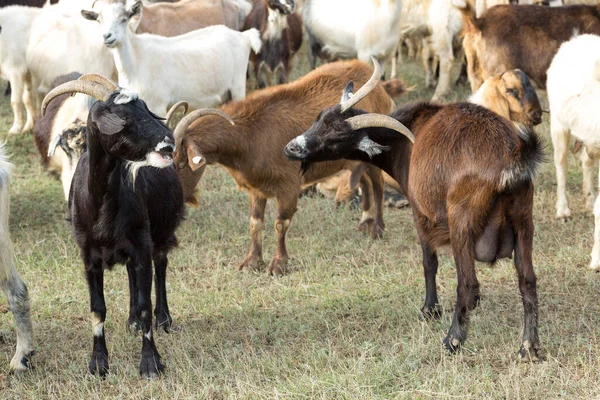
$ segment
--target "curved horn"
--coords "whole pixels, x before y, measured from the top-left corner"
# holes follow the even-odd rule
[[[355,130],[372,127],[380,127],[390,129],[405,135],[413,144],[415,139],[411,131],[404,125],[395,119],[386,115],[380,114],[370,113],[356,116],[346,119],[346,122],[348,122],[353,130]]]
[[[77,79],[80,81],[88,81],[97,83],[112,91],[117,91],[121,89],[115,82],[107,78],[102,75],[94,73],[90,73],[82,75]]]
[[[56,87],[47,94],[43,100],[41,108],[42,117],[45,113],[45,111],[49,103],[56,97],[66,93],[82,93],[90,96],[98,100],[106,101],[113,92],[101,85],[94,82],[84,81],[70,81]]]
[[[230,122],[231,125],[235,125],[234,121],[225,113],[219,110],[210,108],[206,108],[197,110],[191,112],[181,119],[175,128],[173,133],[175,140],[176,148],[179,148],[183,140],[185,132],[190,125],[199,118],[205,115],[215,115],[220,116]]]
[[[169,127],[173,117],[178,108],[183,107],[184,109],[183,113],[184,115],[187,113],[188,109],[188,103],[184,101],[180,101],[176,103],[169,109],[169,110],[166,116],[166,120],[165,124],[168,128]]]
[[[371,57],[374,67],[374,71],[370,79],[352,96],[347,100],[340,103],[341,107],[341,113],[343,113],[352,107],[369,94],[376,86],[380,79],[382,72],[381,67],[377,60],[373,57]]]

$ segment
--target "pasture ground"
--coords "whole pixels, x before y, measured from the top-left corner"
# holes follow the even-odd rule
[[[508,399],[597,398],[600,394],[600,275],[586,270],[593,239],[593,220],[581,201],[581,172],[572,159],[568,184],[574,217],[566,223],[554,219],[555,175],[551,161],[543,165],[536,185],[534,262],[538,278],[540,336],[544,363],[519,364],[516,355],[521,339],[523,309],[512,262],[502,261],[492,267],[478,263],[478,276],[482,286],[482,303],[472,315],[470,336],[460,354],[449,356],[440,343],[450,325],[456,290],[455,266],[449,250],[441,251],[438,285],[444,314],[440,322],[422,322],[418,314],[425,295],[420,251],[409,209],[385,211],[386,233],[383,240],[371,240],[357,231],[360,211],[335,207],[332,201],[321,198],[302,198],[288,237],[291,260],[287,276],[272,280],[263,273],[239,273],[236,267],[249,250],[248,201],[225,170],[211,166],[200,184],[201,208],[188,210],[187,218],[178,232],[181,247],[172,253],[168,277],[168,293],[174,322],[182,328],[180,332],[157,335],[157,346],[167,367],[165,376],[155,381],[140,380],[138,373],[141,340],[127,332],[128,294],[125,268],[118,266],[106,275],[105,291],[108,311],[106,329],[112,371],[104,382],[86,373],[92,345],[87,289],[78,252],[65,219],[67,210],[59,181],[49,176],[40,165],[31,133],[5,138],[15,167],[12,188],[11,230],[15,246],[17,267],[30,289],[36,343],[35,371],[21,376],[7,375],[15,344],[13,322],[4,297],[0,295],[0,399],[192,399],[273,398],[296,399],[374,399],[407,398]],[[400,101],[431,97],[432,91],[423,88],[423,73],[418,63],[410,62],[399,69],[404,80],[418,88]],[[268,207],[264,245],[267,263],[274,252],[273,206]],[[0,96],[0,132],[7,132],[12,120],[8,99]],[[550,161],[552,151],[547,120],[538,130],[546,142]],[[464,86],[454,92],[454,100],[468,94]],[[303,53],[295,74],[306,71]]]

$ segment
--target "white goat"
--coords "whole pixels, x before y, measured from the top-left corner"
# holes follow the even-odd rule
[[[129,20],[141,11],[141,2],[137,2],[128,10],[120,1],[112,4],[98,3],[98,12],[82,11],[84,18],[99,21],[105,45],[111,49],[118,72],[119,85],[137,91],[147,104],[150,110],[164,116],[169,106],[181,100],[187,101],[192,108],[198,108],[217,105],[226,101],[230,95],[233,100],[245,99],[248,61],[251,48],[256,52],[260,51],[261,43],[258,30],[253,29],[243,32],[238,32],[221,25],[204,28],[182,35],[169,38],[148,34],[134,34],[127,26]]]
[[[310,42],[309,55],[311,67],[315,67],[317,54],[331,59],[344,58],[356,58],[369,63],[372,56],[382,61],[393,55],[400,38],[400,20],[402,8],[402,0],[306,0],[302,11],[304,23],[308,33]]]
[[[587,197],[587,206],[591,206],[593,200],[592,175],[593,160],[600,158],[600,117],[597,110],[600,99],[600,36],[592,35],[581,35],[561,45],[547,72],[547,90],[551,116],[551,130],[557,179],[557,218],[565,218],[571,215],[566,196],[566,187],[567,151],[571,134],[585,146],[582,156],[584,177],[584,193]],[[590,268],[596,270],[600,267],[600,195],[593,205],[595,221],[594,243]]]
[[[8,221],[10,212],[8,187],[9,183],[10,172],[12,165],[7,162],[2,145],[0,145],[0,285],[7,296],[9,307],[12,312],[16,324],[17,342],[16,352],[10,363],[11,370],[22,371],[30,367],[30,359],[33,354],[32,339],[32,330],[30,318],[30,308],[27,288],[19,276],[13,264],[13,251],[8,226]]]
[[[27,131],[33,128],[34,118],[36,114],[36,108],[32,94],[31,82],[28,76],[28,70],[26,64],[26,50],[30,34],[32,21],[43,11],[39,8],[16,6],[11,6],[0,9],[0,75],[5,79],[9,80],[11,87],[11,104],[14,121],[8,133],[15,134]],[[23,107],[25,107],[27,116],[25,123],[23,113]]]
[[[43,97],[50,89],[54,80],[59,76],[75,71],[82,73],[96,73],[110,77],[117,76],[112,55],[102,42],[99,27],[91,22],[83,20],[80,15],[64,10],[73,8],[71,7],[56,5],[45,7],[33,23],[26,55],[26,60],[39,106]]]

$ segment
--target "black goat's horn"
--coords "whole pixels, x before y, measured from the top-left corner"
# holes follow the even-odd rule
[[[121,89],[115,82],[107,78],[102,75],[94,73],[88,73],[90,74],[85,74],[78,78],[79,81],[87,81],[94,82],[103,86],[112,91],[117,91]]]
[[[346,120],[350,125],[353,130],[355,130],[372,127],[381,127],[390,129],[405,135],[413,144],[415,139],[411,131],[404,125],[397,120],[389,116],[381,114],[370,113],[355,116],[347,119]]]
[[[347,100],[340,103],[341,107],[341,112],[343,113],[352,107],[369,94],[377,85],[381,77],[382,71],[381,67],[377,60],[373,57],[371,57],[374,67],[374,71],[370,79],[353,95]]]
[[[70,81],[58,86],[49,92],[42,101],[41,112],[42,116],[43,116],[48,105],[53,99],[63,94],[70,93],[82,93],[90,96],[98,100],[106,101],[114,91],[112,91],[105,87],[95,82],[87,81],[81,81],[78,80],[74,81]]]
[[[231,125],[235,125],[234,121],[225,113],[217,109],[207,108],[199,109],[191,112],[182,118],[175,128],[173,133],[175,140],[176,148],[180,148],[184,136],[187,129],[191,124],[199,118],[205,115],[216,115],[221,117],[225,119],[231,123]]]

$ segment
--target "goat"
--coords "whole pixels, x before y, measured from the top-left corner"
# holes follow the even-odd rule
[[[244,99],[246,92],[246,75],[250,50],[260,51],[261,43],[258,30],[254,29],[241,33],[222,26],[212,26],[171,38],[147,34],[136,35],[127,28],[129,20],[141,12],[141,2],[137,1],[130,9],[126,9],[122,3],[107,4],[99,3],[99,12],[81,10],[84,18],[99,22],[106,47],[111,49],[118,72],[120,85],[137,91],[146,102],[151,111],[163,115],[169,106],[180,100],[186,101],[194,108],[222,104],[229,96],[234,100]]]
[[[402,0],[306,0],[302,11],[302,15],[309,42],[309,60],[311,68],[315,69],[317,56],[330,59],[347,58],[356,58],[367,63],[372,55],[379,59],[386,59],[394,53],[400,38],[400,19],[402,7]]]
[[[284,151],[288,159],[302,162],[303,169],[318,161],[351,159],[369,162],[385,171],[395,179],[410,202],[422,249],[426,288],[426,300],[421,312],[427,318],[440,318],[441,312],[436,292],[437,247],[451,244],[458,276],[457,300],[452,325],[443,343],[447,350],[454,353],[466,339],[470,312],[479,302],[479,285],[475,272],[475,260],[490,263],[514,255],[524,309],[524,336],[519,353],[522,360],[537,360],[539,347],[536,278],[532,263],[533,233],[533,180],[537,166],[542,157],[541,144],[534,131],[524,126],[518,126],[483,107],[469,103],[440,104],[420,102],[403,106],[389,115],[370,114],[352,107],[369,93],[362,89],[353,96],[351,83],[344,90],[341,104],[323,110],[311,128],[287,144]],[[374,77],[381,76],[375,59],[376,69]]]
[[[302,187],[326,178],[344,169],[353,169],[358,163],[350,161],[340,161],[316,165],[300,177],[298,173],[298,164],[287,161],[283,156],[283,148],[287,142],[309,127],[321,108],[337,102],[337,86],[351,78],[364,83],[370,75],[370,67],[357,60],[350,62],[338,62],[324,65],[294,82],[253,92],[246,100],[226,104],[220,109],[235,121],[235,127],[220,118],[208,116],[196,121],[201,114],[190,113],[181,120],[174,131],[177,149],[175,160],[182,182],[186,202],[198,204],[193,192],[202,175],[205,165],[220,164],[226,168],[239,186],[248,192],[250,203],[250,252],[239,266],[240,270],[257,268],[262,265],[262,233],[266,200],[274,197],[277,204],[277,215],[275,223],[278,244],[277,251],[266,271],[271,275],[282,275],[287,264],[286,234],[296,210],[298,197]],[[384,228],[382,213],[383,185],[380,170],[370,166],[368,174],[373,186],[363,181],[363,216],[358,229],[365,230],[370,227],[372,237],[380,237]],[[365,104],[366,109],[391,111],[393,103],[382,86],[375,83],[372,96]],[[374,193],[374,204],[369,204],[371,189]]]
[[[34,352],[32,341],[32,328],[30,318],[30,309],[28,291],[27,287],[18,274],[13,263],[13,250],[9,230],[10,199],[8,190],[10,173],[12,166],[8,161],[4,153],[4,148],[0,144],[0,285],[5,293],[16,324],[17,342],[16,352],[10,363],[11,370],[18,371],[24,371],[31,367],[31,358]]]
[[[133,329],[140,327],[143,334],[140,373],[143,377],[155,377],[164,370],[152,334],[152,312],[151,308],[152,266],[154,261],[156,280],[156,302],[155,313],[157,326],[167,329],[172,321],[168,308],[165,281],[169,250],[177,245],[175,231],[183,218],[184,208],[181,184],[172,163],[171,155],[175,148],[172,134],[133,92],[119,87],[108,79],[92,74],[56,87],[45,98],[42,104],[42,116],[52,99],[66,93],[84,93],[98,100],[90,109],[87,121],[87,151],[81,156],[74,175],[69,197],[70,218],[76,243],[80,248],[90,295],[92,329],[94,337],[93,351],[88,368],[90,373],[105,376],[109,368],[104,331],[106,308],[103,292],[103,269],[110,269],[116,264],[126,264],[129,278],[130,298],[130,313],[128,324]]]
[[[294,0],[254,0],[253,8],[246,18],[243,30],[254,28],[259,29],[263,43],[260,54],[252,53],[250,59],[254,66],[257,88],[264,88],[270,83],[267,74],[277,75],[277,84],[288,83],[290,68],[290,62],[292,57],[299,49],[302,43],[302,22],[300,16],[294,12],[295,5]]]
[[[556,217],[567,219],[571,214],[566,195],[567,151],[571,135],[584,144],[582,155],[584,191],[587,207],[593,210],[595,221],[594,244],[589,268],[595,270],[600,269],[600,196],[595,198],[592,181],[594,161],[600,157],[600,122],[595,109],[600,97],[600,37],[595,35],[581,35],[566,42],[560,47],[548,70],[547,90],[550,107],[551,131],[557,180]]]
[[[86,124],[91,97],[80,94],[73,96],[63,94],[49,105],[44,116],[37,119],[33,132],[36,145],[41,158],[42,165],[52,172],[60,174],[65,199],[67,201],[74,171],[81,155],[85,150]],[[54,81],[53,88],[70,81],[76,80],[82,75],[75,72],[70,74],[61,76]]]
[[[36,112],[35,101],[33,97],[33,91],[26,62],[26,50],[30,35],[32,22],[42,11],[38,8],[15,6],[0,9],[0,75],[9,81],[11,88],[11,104],[14,120],[9,130],[10,134],[17,134],[33,129]],[[26,111],[26,120],[24,122],[23,107]]]
[[[469,79],[472,91],[475,92],[488,77],[510,69],[521,69],[540,89],[545,89],[547,77],[546,72],[561,43],[567,41],[575,34],[591,33],[600,34],[600,6],[591,6],[577,5],[557,8],[532,5],[517,6],[513,5],[501,5],[490,8],[480,18],[474,19],[472,9],[467,3],[460,8],[464,18],[463,47],[467,58]],[[536,31],[535,35],[529,34]]]

